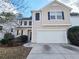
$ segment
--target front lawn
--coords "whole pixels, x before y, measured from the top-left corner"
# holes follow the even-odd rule
[[[21,46],[17,47],[0,47],[0,59],[26,59],[26,58],[31,50],[33,48],[29,47],[28,48]]]

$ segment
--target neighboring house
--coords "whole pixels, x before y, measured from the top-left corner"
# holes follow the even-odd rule
[[[71,13],[70,16],[70,21],[72,26],[79,26],[79,13]]]
[[[6,24],[0,24],[0,38],[1,40],[6,32],[13,33],[11,34],[15,35],[15,37],[22,36],[20,35],[24,35],[28,36],[28,40],[30,41],[31,40],[32,32],[32,18],[31,17],[29,18],[23,18],[10,22]]]
[[[29,18],[23,18],[18,20],[19,25],[20,26],[16,27],[16,36],[19,36],[24,35],[28,36],[28,39],[31,40],[32,32],[32,18],[31,17]]]
[[[0,40],[1,40],[6,32],[7,32],[11,33],[15,35],[15,29],[16,25],[15,22],[9,22],[7,23],[0,23]]]
[[[32,31],[32,42],[35,43],[68,43],[67,36],[66,32],[67,32],[68,29],[71,25],[70,20],[70,16],[71,8],[56,0],[54,1],[43,8],[39,10],[33,10],[32,13],[32,21],[33,23],[32,28],[33,26]]]

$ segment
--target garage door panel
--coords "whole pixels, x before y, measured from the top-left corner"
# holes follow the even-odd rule
[[[66,35],[66,31],[37,31],[37,42],[40,43],[67,43]]]

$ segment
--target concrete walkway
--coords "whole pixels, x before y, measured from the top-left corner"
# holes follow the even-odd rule
[[[79,47],[74,46],[67,44],[31,44],[30,46],[34,47],[33,48],[30,53],[27,59],[79,59]]]

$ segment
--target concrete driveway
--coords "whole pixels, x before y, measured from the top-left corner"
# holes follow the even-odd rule
[[[27,59],[78,59],[79,57],[79,47],[74,46],[67,44],[31,44],[30,46],[34,47],[33,48],[30,53]]]

